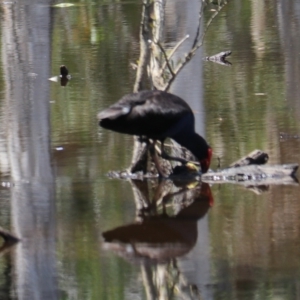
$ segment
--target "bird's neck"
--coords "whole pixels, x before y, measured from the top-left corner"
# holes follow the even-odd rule
[[[199,160],[201,160],[207,157],[208,145],[204,138],[194,132],[188,132],[188,133],[174,137],[172,137],[174,140],[186,148]]]

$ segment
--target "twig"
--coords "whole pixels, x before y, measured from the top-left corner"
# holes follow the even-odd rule
[[[186,35],[183,39],[179,41],[175,47],[173,48],[168,57],[169,62],[170,60],[179,47],[180,47],[185,40],[189,38],[189,35]],[[161,69],[161,73],[163,73],[168,63],[167,59],[162,66]]]
[[[8,231],[0,227],[0,235],[4,240],[7,243],[16,243],[20,241],[20,239]]]
[[[202,2],[201,7],[199,14],[198,22],[197,33],[196,33],[194,41],[192,47],[193,49],[197,44],[200,31],[201,21],[205,6],[206,6],[206,3],[203,1],[199,1]]]
[[[157,44],[163,54],[165,61],[166,64],[172,76],[174,76],[175,75],[173,70],[170,64],[170,61],[164,49],[159,42],[160,41],[155,42],[155,44]]]
[[[148,41],[150,37],[149,22],[149,15],[150,0],[145,0],[143,1],[143,5],[142,16],[140,26],[140,54],[138,66],[136,74],[136,77],[134,85],[134,92],[138,92],[142,87],[142,82],[146,72],[146,67],[149,61],[150,53],[150,51],[148,45]]]

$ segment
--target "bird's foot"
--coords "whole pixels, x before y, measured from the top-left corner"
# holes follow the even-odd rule
[[[163,150],[161,153],[161,157],[164,159],[172,161],[177,161],[185,165],[185,164],[189,163],[189,161],[185,159],[179,157],[175,157],[171,156],[166,152]]]

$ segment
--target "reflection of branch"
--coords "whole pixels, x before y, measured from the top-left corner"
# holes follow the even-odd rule
[[[230,50],[228,51],[223,51],[219,53],[212,56],[210,56],[203,58],[203,60],[208,61],[209,61],[223,65],[227,66],[231,66],[231,63],[225,59],[232,54]]]
[[[152,266],[146,263],[142,263],[144,264],[141,264],[141,269],[142,277],[146,293],[147,299],[156,299],[157,295],[157,294],[154,283],[153,282]]]

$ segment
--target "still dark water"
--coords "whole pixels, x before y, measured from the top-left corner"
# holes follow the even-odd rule
[[[131,162],[133,138],[99,129],[96,118],[97,113],[133,89],[135,73],[131,66],[139,58],[139,32],[141,1],[72,1],[67,5],[45,0],[1,2],[0,129],[0,225],[22,238],[22,242],[0,256],[0,299],[277,299],[300,299],[300,200],[298,184],[269,186],[256,189],[229,184],[202,185],[188,191],[167,181],[160,185],[155,181],[143,182],[109,179],[106,175],[109,170],[125,170]],[[211,168],[216,170],[219,156],[223,167],[257,148],[269,153],[271,163],[300,163],[300,3],[296,0],[263,1],[259,0],[232,0],[213,21],[202,48],[173,84],[170,90],[188,101],[195,111],[197,131],[205,136],[215,151]],[[166,1],[165,46],[171,48],[187,34],[193,36],[198,17],[198,0],[184,1]],[[225,50],[232,50],[231,68],[201,60],[205,57]],[[72,78],[65,87],[47,79],[57,75],[61,64],[68,66]],[[153,204],[153,211],[146,211],[143,223],[137,199]],[[166,207],[167,215],[163,215],[161,203],[162,195],[169,197]],[[179,49],[178,59],[188,50],[189,40]],[[213,11],[207,11],[204,18],[208,20]]]

